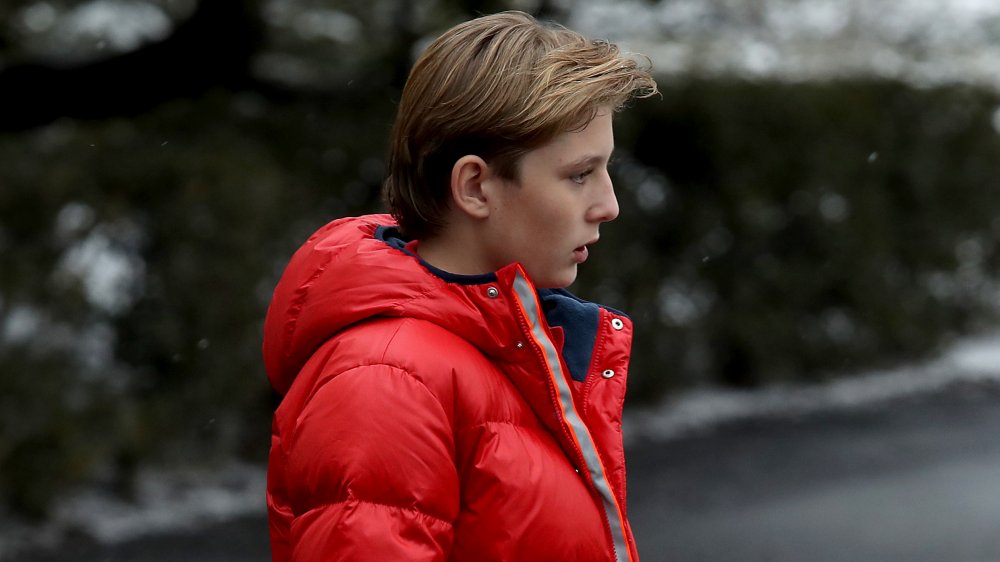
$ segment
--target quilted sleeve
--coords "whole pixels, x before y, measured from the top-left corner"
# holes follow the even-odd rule
[[[422,382],[401,368],[384,365],[365,365],[338,374],[320,385],[301,411],[292,433],[284,439],[286,489],[293,514],[287,536],[290,559],[299,562],[327,560],[403,560],[426,561],[447,559],[452,543],[452,524],[459,511],[459,482],[455,464],[455,449],[450,413]]]

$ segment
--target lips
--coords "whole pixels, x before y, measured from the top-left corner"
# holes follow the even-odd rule
[[[595,238],[585,244],[574,249],[573,253],[574,257],[578,263],[585,262],[589,254],[588,246],[595,244],[599,239],[595,237]]]

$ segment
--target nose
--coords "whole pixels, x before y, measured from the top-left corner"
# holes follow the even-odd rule
[[[613,220],[618,216],[620,211],[613,184],[609,175],[605,174],[604,181],[600,185],[596,194],[595,199],[589,210],[588,219],[593,222],[609,222]]]

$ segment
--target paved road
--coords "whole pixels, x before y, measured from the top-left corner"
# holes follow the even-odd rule
[[[1000,390],[994,384],[958,385],[942,393],[830,413],[735,422],[661,443],[638,443],[630,449],[630,513],[644,561],[864,561],[949,562],[1000,561]],[[24,562],[174,562],[267,562],[266,524],[262,517],[250,517],[209,527],[204,533],[150,537],[112,546],[100,546],[80,537],[58,552],[18,558]]]
[[[794,419],[773,418],[733,424],[665,443],[635,447],[630,460],[630,513],[644,560],[725,561],[908,561],[1000,561],[1000,390],[991,385],[959,385],[939,394]]]

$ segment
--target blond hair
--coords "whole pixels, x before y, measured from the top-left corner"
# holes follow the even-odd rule
[[[622,108],[631,98],[651,96],[658,92],[646,62],[622,54],[617,46],[606,41],[592,41],[557,24],[541,23],[526,13],[510,11],[478,18],[451,28],[432,43],[417,60],[404,87],[390,143],[387,177],[382,194],[405,235],[416,239],[434,236],[445,225],[451,169],[459,158],[468,154],[479,155],[501,178],[516,180],[521,156],[553,139],[557,134],[584,127],[602,107]]]

